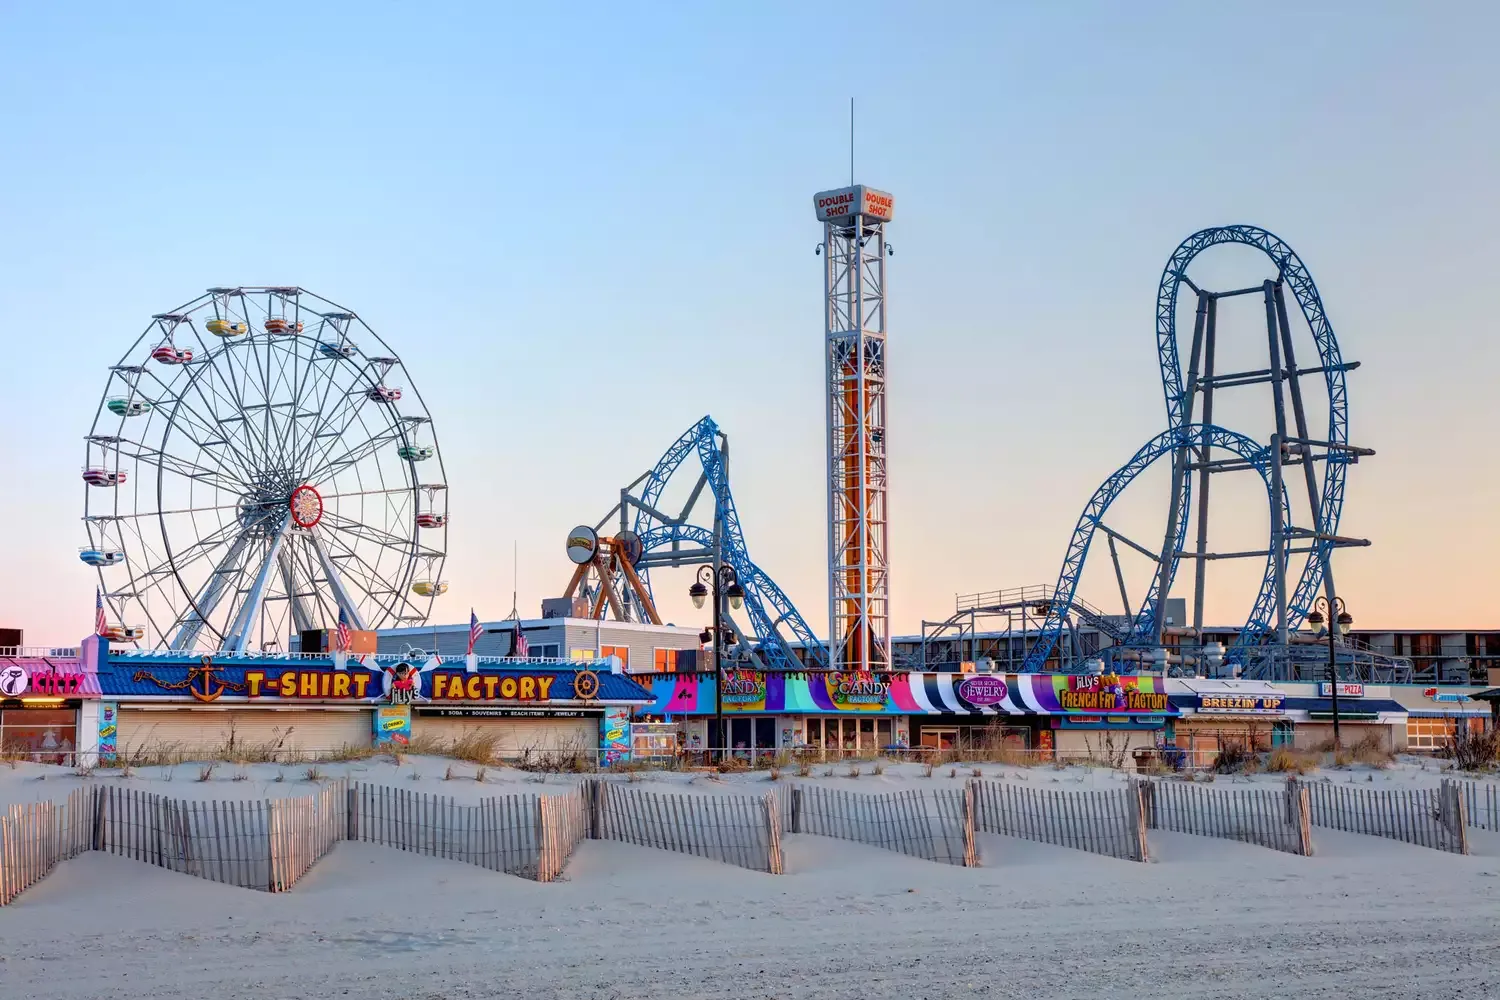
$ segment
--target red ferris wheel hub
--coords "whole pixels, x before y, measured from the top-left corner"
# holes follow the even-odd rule
[[[317,490],[311,485],[303,485],[296,488],[290,496],[289,505],[292,518],[297,526],[304,529],[310,529],[320,521],[324,511],[323,500]]]

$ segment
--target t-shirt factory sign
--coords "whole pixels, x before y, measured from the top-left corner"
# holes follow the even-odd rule
[[[599,675],[587,670],[548,672],[511,671],[484,673],[422,666],[404,661],[377,670],[361,666],[343,670],[325,668],[224,666],[204,657],[203,665],[175,669],[169,677],[167,667],[134,671],[133,683],[153,685],[160,693],[189,695],[201,702],[213,702],[224,696],[252,701],[356,702],[404,704],[421,703],[507,703],[544,704],[559,701],[591,701],[599,695]]]
[[[387,672],[391,679],[388,685],[378,673],[365,670],[338,671],[289,669],[281,671],[247,670],[245,674],[246,697],[250,699],[267,698],[316,700],[373,700],[389,694],[393,701],[404,700],[439,702],[491,702],[495,701],[546,702],[552,700],[558,675],[522,673],[487,674],[440,670],[425,673],[414,669],[403,670],[401,664]]]

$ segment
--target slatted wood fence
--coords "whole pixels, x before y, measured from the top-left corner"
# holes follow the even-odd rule
[[[1141,788],[1137,785],[1118,790],[1094,791],[1050,790],[1015,784],[972,779],[975,798],[975,822],[977,830],[1091,852],[1126,860],[1145,861],[1149,858]]]
[[[540,847],[537,868],[536,881],[552,882],[560,877],[578,844],[587,837],[590,825],[586,807],[588,800],[586,792],[581,789],[576,792],[541,796],[538,800]]]
[[[183,800],[113,785],[84,790],[93,800],[92,848],[174,871],[240,887],[278,892],[289,889],[347,835],[347,784],[336,781],[309,796],[270,800],[209,801]]]
[[[656,792],[596,780],[589,783],[585,796],[596,816],[588,825],[592,837],[691,854],[752,870],[780,874],[782,867],[780,803],[775,792],[762,795],[705,795]]]
[[[1468,824],[1473,827],[1490,831],[1500,832],[1500,785],[1490,782],[1472,782],[1466,781],[1459,785],[1466,803]]]
[[[7,905],[23,891],[41,880],[61,862],[90,849],[92,838],[92,800],[88,789],[77,789],[61,804],[48,801],[11,805],[0,817],[0,905]]]
[[[271,892],[288,890],[319,861],[330,852],[338,841],[348,839],[348,803],[350,789],[346,783],[337,781],[311,796],[270,801],[268,815],[270,848]]]
[[[491,870],[536,879],[542,871],[543,816],[537,795],[517,794],[490,797],[472,805],[461,805],[452,797],[387,786],[356,783],[350,788],[348,838],[434,857],[457,860]]]
[[[1141,782],[1142,801],[1148,828],[1235,840],[1308,857],[1313,853],[1308,793],[1293,782],[1284,790],[1262,788],[1211,790],[1198,785],[1171,781]]]
[[[974,804],[975,790],[971,784],[961,789],[911,790],[873,794],[803,784],[790,788],[790,832],[814,834],[859,842],[940,863],[971,867],[980,863],[975,842]]]
[[[1438,789],[1375,789],[1329,782],[1297,782],[1309,792],[1312,824],[1353,833],[1384,837],[1434,849],[1463,854],[1469,853],[1467,831],[1467,802],[1458,785],[1444,779]]]

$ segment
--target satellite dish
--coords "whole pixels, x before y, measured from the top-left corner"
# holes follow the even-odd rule
[[[572,529],[568,534],[566,546],[569,559],[579,565],[587,564],[592,560],[598,549],[598,537],[593,528],[586,525],[579,525]]]

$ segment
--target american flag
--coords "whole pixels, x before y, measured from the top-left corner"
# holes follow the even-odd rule
[[[347,652],[351,649],[352,645],[349,623],[346,612],[341,606],[337,629],[337,650]]]
[[[471,618],[469,630],[467,649],[468,654],[474,654],[475,645],[482,632],[481,626],[473,609],[471,607]]]
[[[106,633],[108,625],[102,599],[102,594],[98,588],[96,588],[96,634],[103,635]]]
[[[519,658],[527,658],[529,655],[529,644],[522,631],[521,622],[517,618],[514,628],[514,634],[512,646],[512,656]]]

